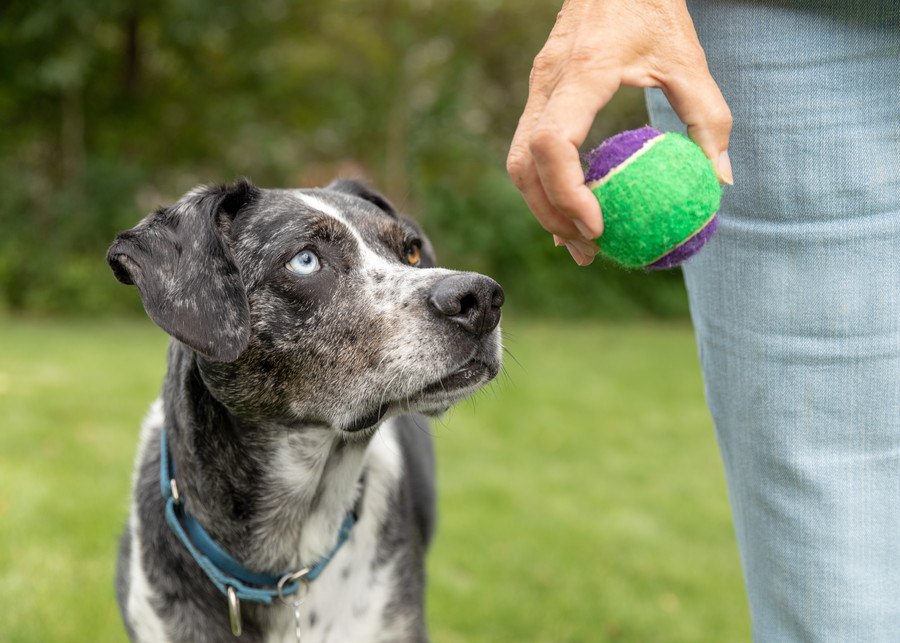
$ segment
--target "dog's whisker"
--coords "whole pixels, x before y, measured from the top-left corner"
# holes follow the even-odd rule
[[[400,373],[398,372],[389,380],[387,384],[384,388],[381,396],[379,402],[379,408],[381,408],[385,401],[385,397],[394,381],[400,376]]]
[[[503,352],[509,356],[523,371],[528,372],[524,365],[520,362],[507,346],[502,347]]]

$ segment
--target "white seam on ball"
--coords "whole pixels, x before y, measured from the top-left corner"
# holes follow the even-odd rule
[[[621,163],[613,168],[609,173],[599,179],[588,184],[587,187],[592,190],[606,183],[614,176],[626,168],[638,158],[650,149],[665,136],[664,132],[652,138],[647,140],[637,151],[632,154]]]
[[[651,266],[678,249],[693,239],[703,231],[716,217],[718,213],[717,209],[695,232],[661,255],[649,262],[643,265],[643,267]]]

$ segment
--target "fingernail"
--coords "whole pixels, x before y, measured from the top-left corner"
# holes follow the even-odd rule
[[[567,242],[566,247],[573,259],[579,266],[585,266],[589,264],[592,260],[585,256],[573,243]]]
[[[719,157],[718,172],[720,182],[723,182],[729,185],[734,185],[733,175],[729,155],[727,149],[726,151],[721,152]]]
[[[560,237],[553,235],[554,246],[558,247],[564,245],[564,244]]]
[[[599,252],[599,248],[593,243],[577,240],[572,240],[571,242],[581,253],[587,257],[591,258]]]
[[[586,227],[584,223],[576,219],[572,219],[575,226],[586,240],[593,240],[596,236]]]

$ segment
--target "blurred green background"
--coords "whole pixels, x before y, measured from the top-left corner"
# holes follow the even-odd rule
[[[139,420],[162,382],[165,336],[144,319],[136,293],[114,281],[103,258],[111,238],[153,209],[172,202],[196,184],[225,182],[244,175],[263,187],[321,186],[337,175],[366,177],[403,209],[421,221],[435,244],[441,265],[490,273],[507,289],[504,329],[510,353],[503,379],[437,424],[441,525],[430,561],[429,616],[434,641],[745,641],[749,630],[723,477],[705,404],[680,273],[625,272],[601,261],[580,270],[535,222],[504,172],[505,154],[526,96],[529,66],[553,24],[559,1],[434,0],[263,0],[256,2],[97,0],[39,0],[0,4],[0,487],[0,641],[122,641],[112,588],[116,537],[127,513],[130,473]],[[642,93],[624,88],[599,118],[587,144],[646,121]]]
[[[602,265],[577,271],[532,218],[505,173],[505,155],[525,99],[530,65],[553,23],[558,1],[459,0],[452,2],[363,0],[224,2],[209,0],[142,2],[135,0],[37,0],[7,4],[0,11],[0,125],[0,309],[46,313],[91,314],[140,310],[136,297],[123,294],[101,259],[113,236],[155,208],[172,202],[197,183],[219,183],[245,175],[264,187],[320,186],[338,174],[367,176],[401,208],[421,219],[435,242],[442,264],[484,271],[502,282],[514,306],[532,313],[616,318],[685,316],[686,306],[680,275],[626,272]],[[624,89],[603,115],[588,142],[593,146],[610,133],[646,123],[642,92]]]

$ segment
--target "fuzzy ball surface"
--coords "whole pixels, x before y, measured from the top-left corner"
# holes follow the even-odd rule
[[[601,251],[611,259],[628,268],[664,269],[677,265],[696,253],[714,233],[718,223],[716,215],[721,199],[721,189],[713,166],[698,146],[683,135],[676,133],[663,133],[650,126],[620,133],[607,140],[587,155],[586,182],[599,201],[603,213],[605,229],[598,241]]]

